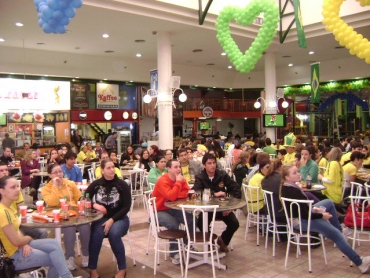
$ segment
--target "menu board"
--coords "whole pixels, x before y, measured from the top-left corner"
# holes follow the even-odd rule
[[[68,122],[69,117],[69,113],[67,112],[53,113],[23,113],[23,114],[16,112],[12,113],[7,113],[8,121],[8,123],[39,123],[52,124],[58,122]]]
[[[80,83],[72,83],[71,86],[71,101],[72,109],[84,108],[88,108],[89,106],[89,101],[88,96],[89,90],[89,86],[88,84]]]

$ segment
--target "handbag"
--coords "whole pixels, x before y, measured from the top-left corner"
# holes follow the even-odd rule
[[[1,240],[0,241],[0,245],[1,249],[0,254],[0,277],[3,278],[14,278],[16,274],[15,267],[15,266],[13,263],[13,259],[6,257],[6,251]]]
[[[348,227],[354,227],[356,224],[356,227],[361,228],[361,224],[364,227],[370,228],[370,205],[366,206],[363,210],[363,213],[362,211],[362,207],[361,203],[356,203],[354,204],[349,206],[347,210],[346,215],[344,219],[344,224]],[[355,209],[355,220],[354,222],[353,215],[353,209]],[[363,220],[363,225],[362,223]]]

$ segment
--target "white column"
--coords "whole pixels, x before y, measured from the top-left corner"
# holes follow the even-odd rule
[[[159,148],[163,150],[166,149],[173,149],[173,129],[172,106],[172,92],[170,86],[170,78],[172,74],[172,60],[171,47],[170,34],[167,32],[157,32],[157,57],[158,79],[158,95],[157,99],[158,103],[157,108],[158,119],[159,139]]]
[[[264,56],[265,60],[265,87],[266,113],[268,114],[272,114],[277,112],[277,107],[272,107],[270,106],[270,102],[272,102],[276,103],[276,72],[275,57],[275,53],[271,53],[267,52]],[[276,128],[266,128],[266,137],[271,139],[273,143],[276,139]]]

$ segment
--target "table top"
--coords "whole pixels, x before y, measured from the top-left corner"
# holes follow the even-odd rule
[[[313,184],[311,188],[312,189],[308,189],[304,187],[303,189],[302,187],[302,191],[307,192],[318,191],[325,190],[326,188],[326,186],[319,184]],[[317,187],[314,186],[316,185]]]
[[[133,170],[133,169],[135,165],[136,164],[129,165],[131,164],[128,164],[124,166],[120,166],[120,169],[123,170]]]
[[[215,205],[219,205],[219,208],[217,208],[217,211],[222,211],[233,210],[241,208],[245,206],[246,202],[243,200],[231,197],[227,199],[226,197],[224,201],[219,200],[222,198],[214,197],[213,199],[207,202],[202,201],[199,203],[195,203],[195,200],[190,200],[189,202],[186,198],[182,199],[179,199],[173,202],[167,201],[164,205],[169,208],[177,210],[181,210],[180,204],[181,205],[191,205],[198,206]]]
[[[41,171],[37,173],[33,173],[32,176],[48,176],[50,175],[46,172],[41,172]]]
[[[32,217],[32,213],[28,213],[26,218],[21,220],[21,226],[29,227],[50,228],[61,228],[81,225],[90,223],[100,219],[103,217],[103,213],[99,211],[95,212],[97,213],[93,213],[91,217],[87,217],[83,216],[77,214],[76,216],[69,217],[69,220],[62,220],[61,219],[59,223],[49,222],[50,223],[42,222],[34,222]],[[50,208],[45,208],[45,211],[49,211],[55,209],[60,209],[58,208],[52,208],[48,207]],[[77,207],[70,208],[77,212]]]

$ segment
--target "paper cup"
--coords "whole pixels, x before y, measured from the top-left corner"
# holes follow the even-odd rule
[[[42,201],[37,201],[36,203],[37,211],[38,213],[42,213],[42,212],[44,208],[44,202]]]
[[[87,183],[87,179],[83,179],[82,182],[83,185],[86,185]]]
[[[67,211],[69,210],[69,205],[65,203],[62,205],[62,210]]]
[[[20,206],[20,213],[22,218],[26,218],[27,216],[27,206]]]
[[[55,223],[58,223],[60,220],[60,210],[53,210],[53,219]]]
[[[60,207],[64,206],[62,205],[67,201],[64,199],[60,199]]]

